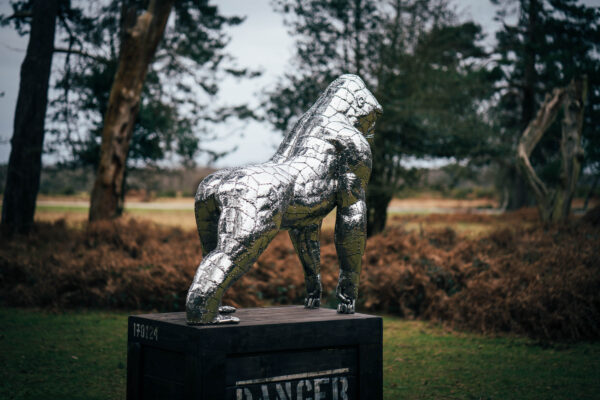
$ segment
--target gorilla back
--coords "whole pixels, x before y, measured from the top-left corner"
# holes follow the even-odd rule
[[[266,163],[219,171],[209,176],[199,185],[195,198],[195,215],[204,255],[188,293],[186,303],[188,324],[229,323],[239,321],[229,314],[234,308],[220,306],[223,294],[235,281],[249,269],[277,233],[283,229],[287,230],[304,268],[307,293],[304,305],[309,308],[319,307],[321,294],[319,233],[322,219],[336,207],[335,243],[340,263],[340,274],[336,293],[339,300],[338,312],[353,313],[358,290],[358,282],[366,237],[366,218],[365,191],[371,169],[371,151],[366,138],[372,134],[376,119],[383,112],[380,105],[357,75],[342,75],[332,83],[287,135],[274,156]]]

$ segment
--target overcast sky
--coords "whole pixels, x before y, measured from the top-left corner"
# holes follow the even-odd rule
[[[266,87],[273,85],[275,81],[285,70],[293,53],[293,41],[288,35],[280,15],[273,12],[269,0],[220,0],[212,3],[219,4],[221,12],[226,15],[238,15],[247,16],[244,23],[229,30],[231,41],[227,51],[238,60],[238,65],[263,70],[263,77],[241,83],[233,79],[223,82],[219,95],[219,101],[231,104],[246,102],[257,104],[260,92]],[[0,94],[4,94],[0,99],[0,163],[6,163],[9,157],[15,107],[18,90],[20,65],[24,57],[27,44],[27,37],[21,38],[10,28],[0,28]],[[272,155],[281,139],[280,135],[272,130],[268,124],[254,122],[243,125],[233,124],[220,127],[222,139],[204,145],[214,150],[226,150],[237,146],[238,150],[223,158],[217,163],[218,167],[243,165],[247,163],[265,161]],[[488,36],[489,44],[493,42],[493,34],[497,26],[493,19],[495,9],[488,0],[454,0],[464,18],[470,17],[483,26]],[[0,13],[5,14],[10,12],[7,0],[1,0],[0,5]]]

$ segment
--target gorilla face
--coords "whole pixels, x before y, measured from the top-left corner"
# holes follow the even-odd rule
[[[342,91],[346,92],[346,101],[350,104],[346,114],[356,128],[360,131],[368,138],[372,137],[376,121],[383,111],[381,106],[370,91],[366,87],[361,78],[356,75],[346,74],[337,78],[342,81]]]
[[[357,99],[358,112],[357,113],[357,123],[354,125],[368,138],[373,138],[376,121],[383,111],[381,106],[370,92],[366,88],[362,91],[366,93],[360,95]]]

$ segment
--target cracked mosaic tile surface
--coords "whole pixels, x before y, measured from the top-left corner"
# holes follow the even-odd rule
[[[221,307],[221,299],[228,288],[249,269],[280,230],[287,230],[304,269],[307,295],[305,301],[306,308],[319,308],[321,294],[319,233],[323,218],[336,207],[335,243],[340,263],[340,274],[336,293],[339,301],[338,312],[353,313],[357,296],[361,262],[366,240],[366,216],[365,191],[371,170],[371,151],[367,138],[372,136],[376,119],[382,112],[382,108],[359,76],[347,74],[341,76],[333,82],[287,134],[274,156],[267,162],[238,168],[221,170],[205,178],[199,186],[195,198],[195,215],[204,256],[188,292],[186,303],[188,324],[221,323],[234,323],[240,321],[230,314],[235,310],[230,307]]]

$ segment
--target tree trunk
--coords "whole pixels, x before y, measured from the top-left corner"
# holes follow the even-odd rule
[[[13,136],[11,140],[11,152],[9,160],[2,212],[2,224],[4,231],[11,232],[28,233],[33,223],[36,201],[40,180],[44,134],[44,126],[47,103],[47,93],[53,53],[56,19],[59,7],[59,0],[36,0],[33,5],[30,37],[25,58],[21,67],[20,85],[15,114]]]
[[[397,183],[397,176],[393,173],[394,169],[389,166],[392,162],[385,154],[387,145],[385,138],[385,134],[391,133],[385,131],[385,127],[381,126],[381,130],[379,136],[376,132],[372,148],[373,156],[373,166],[370,181],[367,187],[366,197],[367,215],[367,236],[370,237],[381,232],[385,229],[387,218],[387,208],[393,197]]]
[[[585,102],[587,97],[587,76],[582,79],[574,80],[567,88],[567,95],[564,106],[564,115],[562,123],[562,134],[560,148],[562,162],[561,164],[560,181],[552,214],[552,222],[564,221],[570,214],[572,200],[574,195],[579,178],[584,155],[584,151],[581,144],[582,140],[583,119]]]
[[[594,179],[593,183],[590,188],[585,198],[583,209],[584,212],[587,211],[589,205],[589,201],[592,196],[593,195],[598,184],[600,180],[600,174],[597,174]]]
[[[525,130],[529,122],[534,118],[535,110],[535,88],[537,79],[535,67],[536,55],[536,37],[538,8],[539,8],[537,0],[529,0],[527,12],[527,31],[524,46],[524,64],[523,79],[521,116],[521,129]]]
[[[578,181],[583,155],[581,144],[584,105],[587,93],[587,78],[579,80],[572,81],[568,87],[554,90],[552,95],[547,95],[537,115],[530,123],[520,139],[517,152],[520,165],[530,187],[535,195],[541,219],[545,224],[565,221],[569,216],[572,199]],[[562,126],[561,151],[561,168],[559,184],[556,188],[548,188],[536,174],[530,162],[529,158],[533,150],[546,131],[556,118],[561,107],[565,110]]]
[[[361,19],[362,19],[361,12],[362,14],[362,0],[354,0],[354,18],[355,50],[355,64],[356,74],[360,76],[362,72],[362,65],[361,42],[360,43],[362,27],[363,28]]]
[[[537,20],[539,9],[539,5],[537,0],[529,0],[526,11],[527,15],[527,29],[525,37],[523,52],[524,56],[522,95],[521,108],[521,131],[525,130],[530,122],[535,117],[535,89],[537,80],[537,76],[535,68],[536,54],[536,40]],[[511,164],[507,173],[508,197],[505,210],[516,210],[530,204],[531,200],[531,195],[528,189],[528,184],[519,167],[518,162]]]
[[[527,182],[522,175],[517,162],[514,162],[506,167],[506,180],[505,184],[507,189],[506,193],[507,197],[503,209],[506,211],[516,210],[526,206],[530,205],[530,196]]]
[[[366,201],[367,207],[367,236],[370,237],[383,231],[386,225],[387,215],[387,208],[392,198],[389,194],[384,193],[374,184],[367,187]]]
[[[115,76],[104,121],[100,159],[96,178],[92,193],[89,217],[90,221],[115,218],[121,214],[123,207],[123,183],[128,153],[134,125],[139,109],[139,104],[143,86],[149,66],[165,28],[174,0],[151,0],[147,10],[136,18],[128,17],[134,14],[125,9],[123,13],[123,31],[118,70]]]

